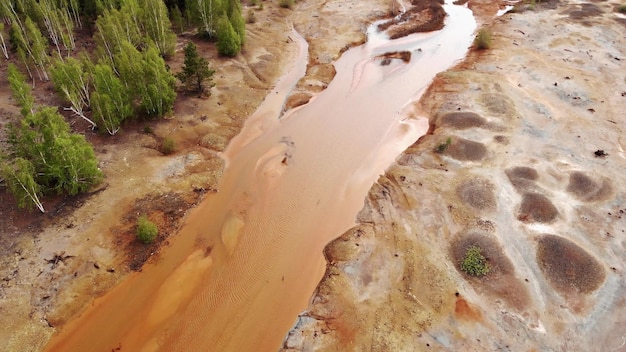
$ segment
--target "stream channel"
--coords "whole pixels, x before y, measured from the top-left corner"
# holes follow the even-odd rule
[[[325,245],[352,227],[370,187],[399,154],[428,131],[428,119],[415,110],[414,105],[437,73],[445,70],[463,58],[472,42],[476,24],[470,10],[464,6],[445,4],[447,15],[444,30],[417,34],[391,41],[370,27],[368,43],[346,51],[335,64],[337,74],[327,89],[312,98],[310,102],[281,116],[285,98],[305,71],[307,44],[299,34],[300,52],[291,71],[283,77],[258,110],[247,120],[243,130],[230,144],[224,155],[227,165],[217,193],[208,196],[188,217],[181,231],[162,252],[158,260],[145,266],[142,272],[133,274],[90,306],[84,313],[67,324],[49,343],[46,351],[276,351],[299,314],[306,308],[312,293],[324,273],[325,263],[322,252]],[[395,58],[386,66],[378,55],[396,51],[412,52],[410,63]]]

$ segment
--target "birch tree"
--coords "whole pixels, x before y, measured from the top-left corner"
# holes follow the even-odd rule
[[[139,5],[143,8],[142,19],[142,25],[144,33],[152,40],[158,49],[159,53],[164,57],[171,56],[174,52],[176,40],[175,34],[173,33],[171,24],[168,16],[168,12],[167,8],[162,0],[140,0]]]
[[[167,69],[163,59],[154,45],[149,45],[143,54],[142,67],[142,72],[144,81],[144,85],[141,91],[141,107],[150,115],[160,117],[171,111],[176,96],[175,87],[175,77]]]
[[[5,39],[4,38],[4,23],[0,23],[0,48],[6,60],[7,59],[8,61],[9,57]]]
[[[142,41],[142,37],[138,23],[133,21],[130,13],[115,10],[106,10],[102,16],[99,16],[96,22],[96,31],[95,38],[98,45],[99,56],[110,64],[117,73],[117,65],[115,62],[115,57],[121,49],[122,43],[127,42],[135,47],[139,47]]]
[[[14,64],[8,64],[8,79],[13,98],[14,98],[17,104],[21,109],[22,116],[26,116],[34,112],[34,99],[32,95],[30,86],[26,84],[25,77],[19,71]]]
[[[51,76],[53,84],[59,93],[66,101],[70,103],[70,107],[64,109],[71,111],[92,125],[92,129],[96,127],[96,123],[92,120],[85,116],[83,109],[90,106],[90,78],[89,69],[82,63],[78,60],[70,57],[63,61],[59,59],[54,62],[51,68]]]
[[[48,80],[48,76],[46,67],[49,63],[49,58],[47,52],[47,42],[34,22],[27,16],[23,28],[20,24],[22,23],[17,20],[13,22],[11,31],[12,41],[16,44],[17,48],[18,54],[27,66],[29,62],[34,64],[36,71],[40,80]],[[29,68],[29,74],[32,79],[32,74]]]
[[[221,15],[225,13],[226,8],[224,5],[223,0],[187,0],[187,7],[194,16],[195,21],[201,26],[205,34],[211,37],[215,36],[217,28],[217,22]]]
[[[94,114],[94,118],[100,126],[104,128],[110,135],[114,135],[119,131],[122,121],[132,115],[133,111],[131,103],[131,97],[126,87],[109,66],[105,64],[97,64],[94,70],[94,91],[92,94],[92,109]]]
[[[45,212],[44,206],[40,200],[41,194],[41,187],[35,182],[35,170],[32,164],[28,160],[21,158],[17,158],[10,162],[6,162],[0,163],[0,174],[4,179],[10,192],[17,200],[18,207],[31,209],[34,206],[43,213]]]
[[[28,160],[32,165],[35,171],[34,179],[44,193],[54,192],[59,193],[66,192],[72,195],[88,190],[91,186],[100,182],[102,174],[98,167],[93,148],[81,135],[71,133],[68,125],[60,114],[53,107],[46,107],[24,117],[12,131],[9,140],[9,149],[11,154],[15,159],[22,158]]]

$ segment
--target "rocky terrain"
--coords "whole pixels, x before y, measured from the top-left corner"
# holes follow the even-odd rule
[[[472,52],[462,64],[439,75],[415,108],[430,119],[431,131],[403,153],[372,188],[358,217],[359,224],[326,247],[327,270],[312,299],[284,343],[282,351],[425,351],[429,350],[468,351],[626,351],[625,251],[626,247],[626,160],[623,127],[626,120],[626,60],[625,17],[617,12],[618,2],[566,2],[523,5],[495,20],[478,17],[493,35],[492,49]],[[479,246],[490,270],[485,276],[472,276],[460,269],[467,248]]]

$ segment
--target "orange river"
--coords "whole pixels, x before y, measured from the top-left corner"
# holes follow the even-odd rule
[[[470,10],[463,6],[445,5],[448,16],[444,30],[390,41],[372,32],[367,44],[346,51],[336,63],[337,75],[328,87],[307,104],[280,116],[285,98],[306,67],[307,43],[298,35],[301,50],[290,72],[284,76],[257,111],[247,121],[240,135],[233,140],[224,154],[227,166],[216,193],[209,196],[189,214],[183,227],[156,261],[145,266],[143,271],[131,275],[62,328],[48,344],[46,351],[96,352],[125,351],[136,352],[173,351],[276,351],[304,308],[324,272],[323,246],[351,228],[370,187],[402,151],[428,130],[428,119],[420,116],[412,103],[417,100],[435,75],[462,59],[471,43],[476,25]],[[412,51],[412,59],[408,64],[394,58],[389,65],[382,65],[378,55],[399,50]]]

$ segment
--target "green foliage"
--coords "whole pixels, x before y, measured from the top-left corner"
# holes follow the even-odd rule
[[[143,215],[138,218],[137,223],[136,236],[142,243],[146,244],[150,244],[155,240],[158,233],[158,228],[156,224],[152,222],[144,215]]]
[[[239,36],[234,29],[231,23],[226,15],[224,15],[218,20],[217,35],[218,39],[216,44],[217,48],[219,54],[225,56],[233,57],[237,55],[241,49],[241,40]]]
[[[85,67],[81,61],[70,57],[63,60],[59,59],[54,62],[50,69],[51,77],[53,83],[57,91],[64,99],[68,101],[77,112],[82,113],[84,107],[89,106],[90,96],[90,80],[89,70]]]
[[[164,115],[172,109],[174,101],[176,97],[175,86],[175,77],[167,69],[164,61],[155,46],[149,43],[143,54],[141,53],[129,43],[125,41],[122,45],[121,51],[115,56],[115,58],[121,78],[128,88],[128,92],[133,101],[138,102],[141,109],[145,111],[148,115],[160,117]]]
[[[450,137],[448,137],[445,143],[441,143],[436,147],[435,152],[439,153],[443,153],[448,149],[452,142],[452,138]]]
[[[41,187],[36,183],[35,178],[36,174],[33,165],[27,160],[19,157],[14,159],[11,163],[7,162],[0,163],[0,175],[5,181],[10,192],[17,199],[18,207],[30,209],[35,205],[42,212],[46,212],[39,198],[41,195]]]
[[[102,174],[98,167],[93,147],[85,140],[84,136],[71,133],[69,126],[55,108],[47,107],[35,111],[29,87],[24,83],[24,77],[10,64],[8,77],[16,100],[22,108],[23,119],[14,124],[9,125],[7,134],[8,154],[1,166],[1,171],[8,184],[10,190],[16,198],[20,207],[35,205],[43,212],[43,207],[39,199],[40,193],[65,192],[71,195],[86,191],[101,180]]]
[[[32,7],[41,13],[41,20],[50,40],[56,47],[58,55],[61,56],[61,45],[65,51],[70,51],[75,48],[75,44],[73,32],[74,27],[74,23],[72,22],[70,9],[67,4],[63,4],[60,7],[56,0],[38,0],[38,3],[33,3]]]
[[[103,64],[99,64],[95,66],[93,75],[94,85],[94,90],[92,94],[91,103],[94,119],[98,126],[103,127],[111,136],[119,131],[121,123],[133,113],[131,102],[131,98],[127,88],[122,82],[114,73],[110,66]]]
[[[19,57],[26,65],[29,71],[29,75],[32,79],[32,74],[28,65],[33,65],[40,80],[48,80],[46,68],[49,62],[47,51],[48,46],[47,41],[42,35],[39,29],[30,17],[26,17],[24,23],[16,16],[10,31],[12,45],[17,52]]]
[[[34,99],[31,93],[31,89],[29,85],[25,83],[25,77],[17,69],[14,64],[10,63],[8,66],[8,79],[9,83],[12,93],[13,98],[16,100],[17,105],[21,107],[21,115],[26,116],[32,112],[34,108]]]
[[[626,13],[626,4],[623,4],[618,7],[618,12],[622,13]]]
[[[104,11],[103,15],[99,16],[95,24],[96,30],[94,36],[98,47],[97,52],[101,60],[105,60],[110,65],[117,71],[117,63],[114,58],[122,49],[123,43],[129,43],[136,48],[140,46],[142,42],[142,38],[138,23],[133,20],[130,12],[124,12],[114,9]]]
[[[463,260],[461,264],[461,270],[472,276],[482,276],[487,274],[490,272],[490,268],[485,257],[481,253],[481,248],[477,246],[472,246],[467,249]]]
[[[2,52],[5,58],[5,59],[9,59],[9,57],[7,43],[5,40],[4,35],[4,23],[0,23],[0,49]]]
[[[173,29],[175,33],[180,34],[185,31],[185,21],[181,12],[178,6],[175,5],[170,11],[170,19],[172,26]]]
[[[232,5],[232,9],[229,15],[229,20],[234,30],[238,34],[239,38],[240,47],[244,45],[246,40],[245,23],[241,10],[241,6],[237,0],[232,1],[238,5]]]
[[[25,117],[12,129],[9,140],[11,153],[14,157],[26,159],[31,162],[36,171],[35,181],[40,185],[45,193],[54,191],[58,193],[66,192],[72,195],[86,191],[92,186],[100,182],[102,174],[97,165],[97,160],[92,147],[82,135],[70,133],[69,126],[55,108],[47,107]]]
[[[491,48],[492,38],[491,32],[488,29],[482,28],[478,31],[476,38],[475,36],[474,44],[478,50],[483,50]]]
[[[140,95],[141,103],[141,107],[151,116],[161,117],[172,110],[174,101],[176,97],[175,84],[176,79],[171,72],[167,70],[164,60],[159,54],[158,50],[153,45],[149,45],[143,54],[142,67],[142,72],[143,88]]]
[[[140,26],[147,37],[154,43],[158,50],[160,55],[164,57],[168,57],[174,54],[176,41],[176,37],[172,30],[172,26],[169,19],[167,9],[163,0],[139,0],[138,3],[139,7],[143,10],[139,17],[141,24]]]
[[[279,0],[279,6],[283,8],[286,8],[290,9],[294,6],[295,2],[294,0]]]
[[[214,86],[212,80],[215,70],[211,69],[207,60],[199,55],[196,47],[193,42],[189,42],[184,49],[185,56],[182,71],[175,75],[188,89],[192,89],[198,92],[204,92],[205,88],[205,81],[209,87],[209,88]]]
[[[176,145],[174,140],[170,137],[166,137],[162,142],[161,147],[160,149],[163,154],[168,155],[174,153],[176,149]]]
[[[227,0],[187,0],[186,6],[192,16],[192,21],[201,27],[202,31],[209,37],[213,37],[216,33],[218,20],[222,15],[226,13],[227,5]]]

